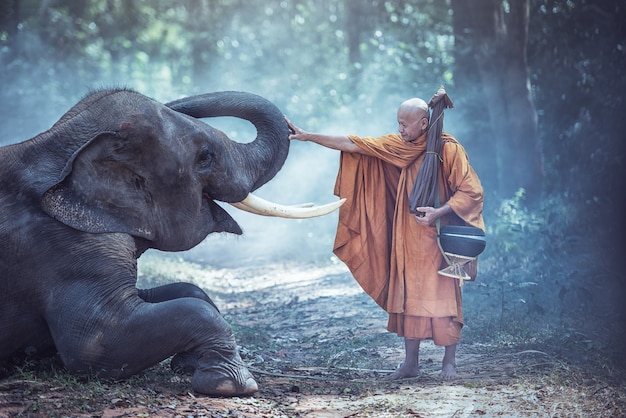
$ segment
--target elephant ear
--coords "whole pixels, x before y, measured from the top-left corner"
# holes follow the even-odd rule
[[[137,146],[113,132],[105,132],[96,136],[79,149],[67,163],[57,183],[43,194],[41,202],[44,212],[61,222],[75,229],[92,233],[121,232],[151,240],[155,237],[155,228],[149,224],[149,218],[144,215],[150,212],[152,197],[146,186],[145,177],[134,168],[142,166],[132,159],[141,155],[141,149],[129,149]]]

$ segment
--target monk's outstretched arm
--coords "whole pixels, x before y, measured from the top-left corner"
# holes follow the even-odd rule
[[[331,135],[307,132],[294,125],[289,119],[285,118],[287,122],[291,132],[289,139],[292,140],[308,141],[313,142],[331,149],[352,153],[358,153],[366,155],[370,155],[352,142],[347,136],[341,135]]]

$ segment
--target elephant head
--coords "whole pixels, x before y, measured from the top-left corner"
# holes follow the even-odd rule
[[[244,201],[239,207],[246,209],[249,201],[248,194],[273,178],[284,162],[289,148],[288,127],[281,112],[270,102],[254,94],[239,92],[220,92],[189,97],[163,105],[132,91],[118,90],[92,94],[64,116],[50,132],[57,136],[68,131],[79,132],[84,140],[63,146],[75,150],[68,156],[56,181],[43,192],[42,203],[44,211],[58,220],[76,229],[91,233],[118,232],[131,234],[148,247],[168,251],[186,250],[196,245],[212,232],[226,232],[241,234],[240,226],[215,201],[233,203]],[[257,138],[248,144],[231,141],[224,133],[197,119],[216,116],[232,116],[249,120],[257,129]],[[293,216],[293,211],[280,210],[268,213],[266,208],[250,210],[257,213]],[[321,214],[317,212],[294,208],[297,217]]]

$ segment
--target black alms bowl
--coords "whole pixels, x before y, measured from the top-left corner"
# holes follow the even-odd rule
[[[460,226],[446,225],[441,227],[439,236],[442,249],[446,252],[467,257],[475,257],[484,251],[486,244],[486,239],[484,231],[478,228],[467,226]]]

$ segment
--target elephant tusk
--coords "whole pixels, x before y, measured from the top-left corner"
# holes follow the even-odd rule
[[[249,194],[244,200],[236,203],[231,203],[231,205],[241,210],[255,214],[265,216],[270,216],[286,218],[301,219],[309,218],[327,215],[337,209],[344,203],[346,199],[341,199],[335,202],[319,206],[315,206],[311,203],[307,203],[290,206],[286,206],[265,200],[252,194]]]

